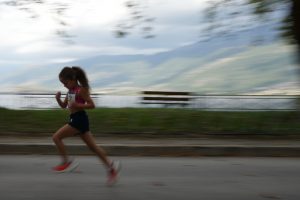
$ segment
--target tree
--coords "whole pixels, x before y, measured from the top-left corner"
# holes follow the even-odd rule
[[[291,23],[291,35],[295,41],[298,47],[298,61],[300,64],[300,4],[299,0],[292,0],[292,5],[291,9],[290,16],[292,22]]]
[[[243,0],[245,1],[237,0],[210,0],[206,2],[210,5],[205,9],[205,20],[208,24],[207,29],[204,31],[212,35],[218,36],[218,34],[230,34],[235,31],[230,30],[229,26],[221,22],[228,18],[236,18],[240,17],[244,15],[251,15],[257,21],[248,21],[246,25],[244,24],[241,26],[248,26],[252,23],[267,23],[270,16],[275,12],[281,9],[289,10],[285,16],[281,20],[281,24],[278,28],[281,32],[280,36],[285,39],[289,43],[298,45],[298,51],[297,56],[300,63],[300,33],[299,20],[300,11],[299,4],[300,4],[299,0]]]
[[[143,38],[148,39],[154,38],[155,36],[153,33],[153,23],[155,20],[155,18],[147,15],[146,12],[147,8],[147,4],[145,2],[137,0],[130,0],[125,3],[126,8],[128,9],[129,15],[127,19],[122,19],[118,24],[115,31],[115,36],[118,38],[123,38],[127,36],[136,29],[140,31]]]
[[[221,6],[224,11],[224,8],[231,11],[234,10],[234,12],[230,13],[232,16],[237,17],[242,14],[242,6],[249,5],[253,6],[251,10],[251,15],[259,17],[261,23],[264,23],[264,21],[267,17],[278,9],[283,8],[288,10],[287,14],[281,19],[281,24],[278,28],[280,31],[280,36],[288,42],[288,43],[296,45],[297,49],[296,54],[296,59],[299,67],[298,72],[300,71],[300,0],[244,0],[245,4],[237,6],[235,7],[241,9],[233,9],[234,5],[242,2],[239,0],[210,0],[209,5],[206,10],[206,20],[209,24],[207,31],[216,35],[219,33],[220,27],[220,21],[223,21],[217,16],[224,14],[219,11]],[[298,97],[297,102],[297,110],[300,111],[300,97]],[[224,26],[221,25],[221,30],[227,32],[231,31],[226,31],[228,27],[226,25]],[[218,26],[215,26],[217,22]]]
[[[47,10],[50,14],[53,20],[58,24],[58,28],[56,29],[54,34],[58,36],[63,39],[63,41],[69,44],[73,43],[75,42],[71,39],[76,36],[69,33],[66,28],[70,25],[65,18],[65,14],[66,10],[71,6],[69,4],[65,3],[52,2],[44,0],[5,0],[0,2],[0,6],[4,6],[13,7],[19,10],[28,14],[28,18],[35,20],[39,18],[43,15],[46,15],[38,9],[43,8],[43,10]]]
[[[299,0],[207,0],[208,6],[205,11],[205,20],[208,24],[207,28],[202,35],[214,33],[217,37],[218,34],[231,34],[231,32],[226,24],[222,24],[224,16],[231,17],[237,17],[250,13],[245,13],[244,8],[248,5],[252,5],[252,11],[251,9],[252,16],[259,16],[262,23],[268,16],[278,9],[289,6],[290,13],[282,19],[282,26],[278,28],[282,30],[282,36],[291,42],[300,46],[299,19],[300,12],[299,5],[300,4]],[[123,38],[129,35],[134,30],[139,29],[143,37],[147,39],[155,37],[153,25],[156,19],[155,15],[150,17],[147,13],[147,5],[145,1],[139,0],[128,0],[125,5],[129,12],[128,18],[120,20],[115,29],[114,35],[119,38]],[[56,30],[55,34],[67,40],[71,40],[71,38],[75,36],[66,31],[66,27],[70,26],[64,16],[66,11],[72,5],[65,3],[61,3],[42,0],[5,0],[0,2],[0,6],[7,6],[14,7],[19,10],[28,13],[28,18],[36,19],[44,14],[35,9],[32,8],[32,5],[38,5],[42,7],[46,7],[52,15],[52,18],[61,26]]]
[[[68,9],[72,6],[71,3],[61,3],[53,1],[41,0],[5,0],[0,2],[0,6],[6,6],[13,7],[23,12],[27,13],[29,18],[35,20],[46,14],[39,11],[38,8],[43,8],[40,10],[47,10],[50,14],[53,20],[59,25],[55,33],[55,34],[61,38],[67,43],[73,43],[75,42],[71,39],[76,36],[72,34],[67,31],[67,27],[71,26],[66,19],[65,14]],[[139,0],[128,0],[125,4],[129,14],[127,19],[121,19],[115,28],[114,36],[118,38],[123,38],[129,35],[129,34],[137,29],[144,39],[150,39],[155,37],[154,33],[153,24],[155,18],[150,16],[147,13],[147,2]]]

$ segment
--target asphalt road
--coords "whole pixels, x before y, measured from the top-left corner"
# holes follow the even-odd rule
[[[75,157],[80,164],[78,169],[72,173],[56,174],[50,170],[60,159],[56,156],[44,156],[34,155],[26,156],[0,155],[0,200],[7,200],[28,199],[49,200],[120,200],[187,200],[191,199],[200,200],[232,200],[236,199],[240,200],[279,199],[300,200],[300,158],[252,158],[208,157],[186,158],[148,157],[125,157],[113,158],[121,161],[123,167],[119,183],[113,187],[107,187],[105,183],[106,179],[106,172],[103,166],[96,157],[88,156]]]

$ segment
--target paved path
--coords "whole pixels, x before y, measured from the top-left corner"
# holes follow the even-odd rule
[[[0,199],[19,200],[32,200],[36,199],[51,200],[64,200],[68,199],[77,200],[154,200],[180,200],[184,199],[193,200],[203,199],[208,200],[230,200],[234,199],[251,200],[266,200],[271,199],[300,200],[300,192],[299,188],[300,182],[300,158],[253,158],[219,157],[185,158],[153,157],[112,157],[121,161],[123,166],[120,182],[113,187],[107,187],[105,183],[106,175],[103,166],[96,157],[86,156],[80,156],[75,158],[81,164],[76,172],[62,174],[55,174],[49,169],[59,161],[58,156],[44,156],[32,155],[28,156],[12,155],[0,155]]]

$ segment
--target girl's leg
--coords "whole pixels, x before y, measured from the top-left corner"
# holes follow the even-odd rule
[[[53,140],[56,145],[57,148],[59,152],[62,157],[63,161],[63,163],[67,163],[69,161],[68,158],[66,151],[65,146],[62,140],[67,137],[69,137],[73,136],[78,133],[78,130],[74,128],[67,124],[66,124],[55,133],[52,137]]]
[[[102,161],[106,166],[108,168],[112,167],[111,166],[111,163],[107,157],[106,152],[95,143],[95,140],[93,136],[90,132],[86,132],[88,133],[82,134],[80,136],[81,138],[87,145]]]

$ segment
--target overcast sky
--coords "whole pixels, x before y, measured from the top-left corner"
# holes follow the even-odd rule
[[[47,0],[44,4],[27,6],[32,12],[30,13],[12,6],[0,4],[0,22],[1,26],[0,37],[0,72],[2,73],[21,68],[49,63],[59,63],[72,60],[106,54],[121,54],[152,53],[175,48],[190,43],[195,42],[199,39],[200,21],[201,11],[205,5],[205,0],[144,0],[141,8],[147,18],[155,18],[154,22],[149,22],[153,29],[152,33],[157,37],[150,39],[144,39],[141,31],[142,25],[138,26],[131,34],[124,38],[119,38],[115,37],[114,32],[118,24],[130,19],[129,9],[125,5],[126,0]],[[62,17],[55,14],[54,8],[64,3],[69,6]],[[55,34],[57,30],[64,31],[72,37],[67,40]],[[64,27],[58,22],[63,21],[69,25]],[[2,3],[6,0],[0,0]],[[71,40],[73,43],[67,43]]]

